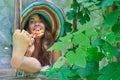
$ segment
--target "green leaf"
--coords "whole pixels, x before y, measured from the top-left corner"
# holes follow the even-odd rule
[[[65,22],[64,24],[64,28],[66,32],[71,32],[72,30],[72,24],[68,22]]]
[[[103,53],[99,52],[98,53],[98,48],[95,47],[93,48],[94,47],[88,49],[87,57],[88,61],[95,61],[99,62],[103,57],[105,57]]]
[[[98,62],[89,62],[85,65],[87,66],[84,68],[76,66],[73,66],[73,69],[77,69],[78,75],[82,78],[89,76],[89,75],[98,73],[99,66]]]
[[[93,73],[89,75],[85,78],[87,78],[87,80],[97,80],[98,76],[98,75],[97,71],[96,73],[93,74]]]
[[[112,32],[110,32],[106,30],[102,30],[101,33],[102,35],[106,35],[105,36],[110,34]]]
[[[88,14],[85,14],[84,17],[86,21],[90,21],[90,18]]]
[[[89,38],[93,37],[97,37],[98,35],[98,34],[94,28],[93,27],[89,27],[85,32],[85,35]]]
[[[69,80],[66,75],[62,74],[62,72],[58,72],[58,80]]]
[[[111,63],[106,66],[101,70],[100,69],[100,73],[99,71],[100,75],[97,80],[120,80],[120,63],[118,62],[115,62]]]
[[[49,69],[46,73],[46,75],[48,78],[48,80],[54,80],[56,78],[59,80],[69,80],[69,77],[73,77],[74,75],[74,73],[67,67],[61,67],[60,69],[54,68]]]
[[[117,1],[115,0],[103,0],[101,6],[103,8],[107,7],[112,5],[114,1]]]
[[[45,75],[49,78],[47,79],[51,79],[56,78],[58,69],[51,69],[53,68],[49,69],[48,72],[47,70]]]
[[[75,53],[72,51],[68,51],[65,56],[66,56],[66,58],[70,64],[75,64],[79,66],[84,67],[86,66],[86,61],[85,56],[86,58],[86,52],[83,50],[79,48],[78,47]]]
[[[120,14],[120,9],[118,9],[115,11],[110,13],[106,16],[105,21],[101,26],[106,27],[110,27],[114,25],[114,23],[115,25],[118,19],[119,14],[120,16],[119,12]]]
[[[55,64],[54,63],[53,68],[60,68],[64,65],[66,61],[63,57],[59,57],[59,58]]]
[[[106,43],[102,46],[105,51],[108,52],[112,55],[116,57],[118,57],[119,51],[119,49],[112,45],[106,42],[104,42]]]
[[[82,12],[79,12],[78,15],[78,19],[80,24],[82,24],[82,25],[86,23],[86,19],[84,17]]]
[[[82,67],[85,67],[86,65],[86,51],[81,48],[77,48],[76,51],[75,55],[76,53],[78,56],[76,57],[80,57],[78,59],[77,58],[75,63]]]
[[[64,68],[61,68],[60,72],[61,72],[64,78],[73,77],[71,76],[75,75],[71,72],[71,70],[66,67],[62,67]],[[62,79],[64,80],[66,79]],[[68,80],[69,80],[69,79],[68,78]]]
[[[106,27],[110,27],[114,25],[117,21],[117,17],[112,13],[108,15],[107,15],[105,19],[105,22],[100,26]]]
[[[120,23],[116,23],[113,27],[112,25],[112,31],[116,34],[120,34]]]
[[[117,34],[116,35],[116,42],[118,42],[119,44],[120,40],[120,33],[119,33]]]
[[[67,12],[66,16],[68,20],[72,20],[75,19],[76,13],[75,11],[71,10],[68,12]]]
[[[118,57],[119,53],[119,49],[113,46],[111,46],[110,52],[113,56]]]
[[[47,50],[52,51],[58,52],[64,49],[70,45],[70,42],[66,41],[68,42],[57,42],[52,45],[52,46]]]
[[[106,36],[106,41],[111,43],[115,42],[116,38],[115,40],[116,37],[114,33],[112,32]]]
[[[111,32],[103,30],[102,29],[101,34],[105,36],[105,40],[110,43],[112,43],[116,42],[116,36],[114,32]]]
[[[105,41],[99,38],[98,38],[92,42],[92,46],[94,47],[104,45],[105,43]]]
[[[79,3],[75,2],[74,1],[71,5],[71,9],[72,7],[75,12],[77,11],[79,7]]]
[[[75,36],[73,36],[73,40],[72,40],[74,44],[75,45],[79,44],[79,43],[84,46],[89,47],[90,47],[90,41],[88,37],[81,32],[83,32],[87,30],[88,28],[92,26],[93,22],[94,21],[91,21],[87,23],[82,26],[81,25],[81,29],[80,27],[79,30],[72,34]]]
[[[63,73],[63,74],[70,77],[71,76],[73,76],[73,74],[70,69],[69,69],[66,67],[65,67],[60,70],[65,73]]]
[[[72,35],[73,34],[69,33],[65,36],[60,38],[60,40],[64,42],[69,41],[71,40],[72,36]]]
[[[89,9],[84,7],[81,11],[83,12],[81,13],[88,14],[89,16],[90,12]]]
[[[74,64],[75,63],[75,59],[76,55],[73,51],[68,51],[65,55],[66,58],[70,64]]]
[[[53,68],[46,72],[46,74],[48,78],[48,80],[54,80],[56,78],[59,80],[69,80],[69,77],[73,77],[74,76],[74,72],[73,74],[72,71],[66,67],[63,67],[59,69],[54,68],[53,70]]]
[[[87,30],[88,28],[93,26],[93,21],[90,21],[88,22],[79,28],[80,29],[76,32],[74,33],[77,34],[82,33],[82,32]]]
[[[86,47],[90,47],[90,41],[88,37],[81,33],[80,34],[76,33],[74,33],[73,40],[72,38],[73,43],[75,46],[79,44],[82,46]]]
[[[48,50],[51,51],[55,50],[57,52],[62,50],[71,45],[71,42],[72,34],[68,33],[70,34],[68,34],[65,36],[60,38],[61,42],[57,42],[52,45]]]

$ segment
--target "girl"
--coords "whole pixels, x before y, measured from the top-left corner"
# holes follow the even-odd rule
[[[46,66],[50,66],[55,63],[60,56],[61,56],[61,52],[56,52],[58,53],[48,51],[48,48],[55,42],[56,38],[56,34],[52,32],[52,28],[53,28],[55,24],[58,28],[61,24],[59,18],[60,17],[53,17],[53,14],[49,11],[52,18],[52,19],[48,19],[51,20],[53,19],[54,21],[50,21],[55,23],[51,24],[53,23],[50,24],[48,20],[45,17],[38,13],[39,12],[42,13],[39,10],[41,10],[42,11],[40,5],[42,4],[39,2],[35,2],[37,3],[32,3],[35,5],[31,5],[30,8],[32,6],[32,10],[27,8],[28,12],[29,13],[25,14],[27,16],[28,16],[26,20],[28,20],[25,22],[24,20],[24,16],[22,21],[26,23],[21,27],[25,27],[24,28],[22,31],[18,29],[17,31],[16,29],[13,35],[13,51],[11,61],[11,66],[14,68],[20,69],[26,72],[35,73],[35,72],[39,72],[42,68]],[[35,37],[35,35],[32,37],[31,38],[32,33],[37,33],[34,31],[38,31],[39,34]],[[34,12],[39,8],[38,12]],[[54,9],[52,8],[48,8],[49,10]],[[46,7],[42,9],[44,9],[46,10],[47,7]],[[57,13],[55,14],[54,12],[54,15],[57,15]],[[55,30],[59,30],[56,28],[55,28]],[[46,1],[45,4],[44,6],[46,6]],[[44,3],[43,1],[42,6]],[[31,13],[29,16],[30,11]],[[47,14],[49,14],[48,11]],[[61,36],[60,34],[59,37]],[[43,12],[45,13],[45,11]],[[39,4],[39,7],[38,6]],[[57,36],[58,38],[58,35]]]
[[[43,16],[36,14],[35,14],[33,15],[29,18],[28,24],[25,30],[19,31],[21,30],[16,30],[13,36],[13,55],[11,61],[11,63],[12,67],[16,68],[21,69],[27,72],[36,72],[40,71],[41,67],[45,66],[50,65],[50,59],[52,59],[52,63],[55,63],[58,58],[61,54],[62,53],[52,53],[46,50],[53,44],[54,40],[51,33],[51,27],[50,29],[49,24],[46,23],[46,21]],[[33,39],[32,40],[30,34],[35,30],[39,30],[40,32],[39,31],[39,36],[37,38]],[[28,31],[25,31],[26,30]]]

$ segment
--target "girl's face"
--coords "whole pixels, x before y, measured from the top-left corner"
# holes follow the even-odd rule
[[[42,30],[42,32],[45,32],[45,26],[42,19],[41,20],[38,14],[36,14],[32,15],[29,19],[28,23],[29,29],[30,34],[31,33],[35,30]]]

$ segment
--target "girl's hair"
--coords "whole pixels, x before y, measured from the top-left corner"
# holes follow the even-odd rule
[[[43,17],[45,16],[43,16],[39,14],[38,14],[40,18],[41,20],[42,18],[42,21],[45,26],[45,32],[43,36],[40,40],[40,43],[39,54],[36,54],[39,56],[32,56],[38,59],[42,66],[49,65],[50,65],[50,57],[51,55],[50,54],[51,52],[47,50],[54,42],[54,40],[52,34],[52,29],[50,25],[46,19]],[[25,27],[25,30],[29,30],[28,27],[28,20],[27,23]],[[33,54],[34,54],[34,53],[33,52]]]

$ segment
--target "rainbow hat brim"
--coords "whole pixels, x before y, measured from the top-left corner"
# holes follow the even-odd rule
[[[31,4],[22,11],[21,16],[21,24],[22,30],[24,28],[26,23],[27,23],[29,17],[32,15],[37,13],[40,14],[46,18],[51,25],[52,29],[52,34],[56,42],[57,41],[58,41],[61,36],[63,35],[64,29],[63,27],[65,19],[64,21],[64,15],[61,9],[54,4],[50,2],[46,1],[41,1],[39,2],[35,2]]]

